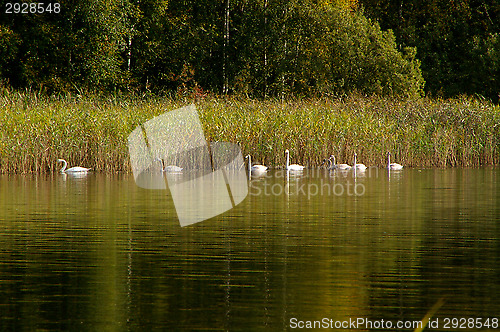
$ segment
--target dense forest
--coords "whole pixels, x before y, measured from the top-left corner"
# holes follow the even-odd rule
[[[354,92],[370,95],[413,97],[424,95],[449,97],[464,94],[477,95],[498,101],[500,88],[500,1],[454,0],[437,1],[325,0],[218,0],[60,0],[57,7],[37,6],[34,1],[26,1],[26,13],[22,13],[23,6],[8,8],[8,3],[3,0],[0,18],[0,86],[18,89],[32,89],[48,93],[94,91],[118,91],[164,93],[176,95],[188,92],[223,94],[239,93],[253,97],[318,96],[334,96]]]

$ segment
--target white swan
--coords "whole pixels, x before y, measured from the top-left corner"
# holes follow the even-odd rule
[[[348,170],[349,170],[353,167],[347,164],[336,164],[336,159],[334,155],[331,155],[329,160],[332,160],[333,158],[333,163],[331,167],[331,169]]]
[[[267,166],[256,164],[257,165],[252,165],[251,158],[250,154],[245,157],[246,160],[248,157],[248,166],[250,171],[253,172],[259,173],[266,172],[268,168]]]
[[[335,168],[333,164],[332,166],[332,161],[329,157],[329,159],[324,159],[321,165],[321,166],[325,164],[327,162],[330,164],[325,168],[328,170],[334,170]]]
[[[166,172],[182,172],[183,168],[182,168],[178,166],[173,165],[169,165],[168,167],[167,165],[163,171]]]
[[[58,162],[62,162],[63,164],[63,166],[60,171],[62,173],[86,173],[91,170],[89,168],[79,167],[74,167],[67,169],[67,161],[63,159],[58,159]]]
[[[395,163],[391,163],[390,161],[390,157],[391,153],[389,151],[388,153],[388,164],[387,168],[390,170],[399,170],[403,169],[403,166],[401,164]]]
[[[360,171],[364,171],[368,168],[363,164],[358,164],[356,161],[357,157],[357,153],[354,153],[354,166],[352,166],[356,169],[355,170]]]
[[[162,171],[165,172],[174,173],[178,172],[182,172],[183,168],[179,167],[180,166],[171,165],[164,167],[164,163],[163,159],[159,158],[156,158],[156,160],[161,162],[162,164]]]
[[[289,150],[287,149],[285,150],[286,158],[286,170],[291,171],[302,171],[305,167],[301,165],[295,164],[289,164]]]

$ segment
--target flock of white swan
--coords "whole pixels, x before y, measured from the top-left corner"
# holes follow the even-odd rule
[[[367,166],[361,163],[357,163],[357,153],[354,153],[354,162],[353,166],[346,164],[337,164],[335,156],[331,155],[329,158],[324,160],[323,164],[328,163],[327,170],[339,170],[343,171],[354,170],[360,172],[367,170]],[[288,149],[285,150],[286,162],[286,171],[300,172],[304,170],[305,166],[300,165],[296,164],[290,164],[290,158]],[[263,165],[257,164],[252,164],[250,155],[248,155],[244,158],[248,159],[248,168],[250,172],[257,173],[262,173],[267,171],[268,167]],[[387,169],[395,171],[404,169],[402,165],[397,163],[391,163],[390,156],[390,151],[388,157]]]
[[[331,170],[336,170],[334,169],[343,170],[349,170],[354,169],[358,171],[364,171],[368,168],[363,164],[361,163],[357,163],[357,155],[355,152],[354,157],[354,164],[355,165],[351,166],[347,164],[336,164],[336,160],[334,155],[331,155],[329,159],[325,160],[329,162],[329,166],[327,168]],[[387,166],[386,168],[390,170],[402,170],[403,168],[404,167],[400,164],[396,163],[391,163],[390,158],[390,151],[388,154],[388,161]]]
[[[365,171],[368,167],[361,163],[357,163],[357,154],[354,152],[354,162],[353,166],[346,164],[337,164],[335,156],[331,155],[329,158],[324,160],[324,163],[328,162],[327,170],[340,170],[344,171],[353,170],[361,172]],[[91,170],[91,169],[83,167],[74,167],[67,169],[67,161],[63,159],[58,159],[58,162],[62,162],[63,166],[60,171],[61,173],[80,174],[84,174]],[[252,164],[251,156],[247,155],[244,159],[248,159],[248,170],[254,173],[263,173],[268,171],[268,167],[260,164]],[[288,149],[285,150],[286,162],[286,171],[299,172],[304,171],[305,166],[294,164],[290,164],[290,154]],[[164,166],[162,159],[158,158],[156,160],[162,163],[162,172],[177,173],[182,172],[183,168],[173,165]],[[389,151],[388,155],[387,170],[399,170],[403,169],[403,165],[396,163],[391,163],[390,157],[391,155]]]

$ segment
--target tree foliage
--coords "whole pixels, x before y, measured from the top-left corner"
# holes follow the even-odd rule
[[[53,91],[73,89],[114,89],[182,92],[191,89],[207,90],[217,93],[238,92],[260,97],[296,95],[334,95],[357,91],[369,94],[395,95],[412,97],[422,94],[424,83],[413,44],[399,50],[394,34],[389,30],[383,31],[377,22],[367,19],[355,0],[275,0],[230,0],[220,1],[198,0],[61,0],[61,13],[4,15],[0,20],[0,79],[18,88],[33,87]],[[487,39],[479,38],[470,50],[480,53],[492,49],[492,59],[484,59],[483,67],[494,61],[498,38]]]
[[[418,50],[417,55],[422,63],[422,70],[426,83],[426,90],[434,95],[451,96],[464,93],[471,94],[479,94],[497,101],[499,100],[500,82],[500,64],[498,60],[500,52],[500,1],[468,0],[447,0],[443,1],[433,0],[398,1],[360,0],[366,9],[367,16],[380,22],[382,28],[394,30],[398,43],[403,46],[416,46]]]

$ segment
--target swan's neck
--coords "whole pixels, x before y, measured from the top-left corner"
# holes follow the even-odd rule
[[[390,153],[388,156],[388,166],[389,168],[391,163],[390,160]]]
[[[60,171],[61,173],[65,173],[64,172],[67,166],[67,162],[64,160],[62,160],[63,164],[63,166]]]
[[[357,158],[355,154],[354,156],[354,166],[356,166],[357,162]]]
[[[250,166],[248,166],[250,170],[252,166],[251,157],[249,154],[248,159],[248,164]]]
[[[336,159],[334,155],[333,158],[333,166],[336,165]]]
[[[290,168],[289,167],[289,154],[287,151],[286,156],[286,169]]]

